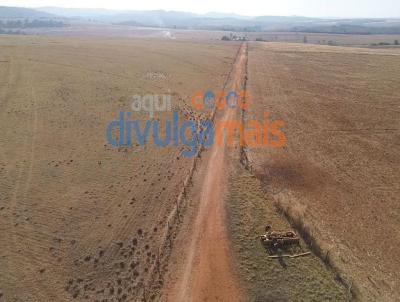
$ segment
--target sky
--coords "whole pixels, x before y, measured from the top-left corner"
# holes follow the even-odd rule
[[[9,6],[39,7],[44,6],[72,7],[85,8],[106,8],[110,9],[151,10],[156,9],[184,11],[197,13],[218,12],[233,13],[252,16],[261,15],[272,15],[289,16],[294,15],[314,17],[374,17],[378,18],[382,17],[400,17],[400,0],[217,0],[131,0],[65,0],[1,0],[0,5]]]

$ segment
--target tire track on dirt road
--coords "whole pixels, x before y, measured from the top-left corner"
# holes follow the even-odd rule
[[[228,172],[230,168],[229,151],[225,144],[220,145],[214,144],[211,150],[206,166],[205,174],[200,185],[199,206],[191,233],[188,237],[190,241],[186,247],[186,258],[183,265],[183,272],[168,298],[172,301],[240,301],[241,293],[233,271],[230,256],[227,230],[225,224],[224,196]],[[232,72],[230,81],[226,87],[230,90],[241,91],[246,69],[247,44],[243,43],[241,47]],[[230,108],[222,112],[218,112],[215,117],[215,121],[235,119],[240,114],[237,108]]]

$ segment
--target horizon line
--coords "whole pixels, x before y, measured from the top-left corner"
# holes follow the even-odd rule
[[[119,9],[99,7],[87,7],[53,6],[23,6],[17,5],[13,6],[5,5],[0,5],[0,7],[5,7],[24,8],[33,9],[37,10],[45,8],[70,9],[85,10],[103,10],[119,12],[153,12],[158,11],[187,13],[197,15],[220,14],[228,15],[232,15],[233,19],[236,16],[249,18],[266,17],[301,17],[305,18],[326,19],[400,19],[400,16],[396,17],[349,17],[327,16],[319,16],[293,15],[276,15],[272,14],[250,15],[245,15],[234,12],[210,11],[203,13],[181,10],[156,9]]]

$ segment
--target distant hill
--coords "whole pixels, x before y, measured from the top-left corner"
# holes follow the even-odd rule
[[[400,34],[400,19],[345,19],[323,18],[313,18],[298,16],[264,16],[252,17],[233,14],[221,13],[213,12],[205,14],[197,14],[184,12],[159,10],[145,11],[94,9],[46,7],[34,9],[29,9],[8,7],[0,7],[0,18],[27,18],[53,17],[57,16],[65,18],[75,18],[112,24],[148,27],[191,29],[219,30],[249,32],[270,31],[304,32],[319,33],[356,34]]]
[[[241,19],[248,20],[253,18],[253,17],[241,15],[236,14],[232,13],[224,13],[214,12],[211,12],[204,14],[204,17],[213,18],[230,18]]]
[[[39,7],[41,8],[36,8],[37,10],[48,13],[50,14],[68,18],[75,18],[96,19],[100,19],[104,16],[111,16],[116,15],[122,12],[117,10],[101,9],[95,9],[75,8],[71,8],[49,7]]]
[[[19,18],[30,19],[48,18],[52,18],[57,17],[54,15],[46,12],[28,8],[12,7],[0,6],[0,19],[15,19]]]

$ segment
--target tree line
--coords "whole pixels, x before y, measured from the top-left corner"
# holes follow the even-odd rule
[[[30,28],[51,27],[62,27],[66,25],[61,21],[51,20],[40,20],[36,19],[32,20],[24,19],[26,20],[0,20],[0,29],[19,29]]]

